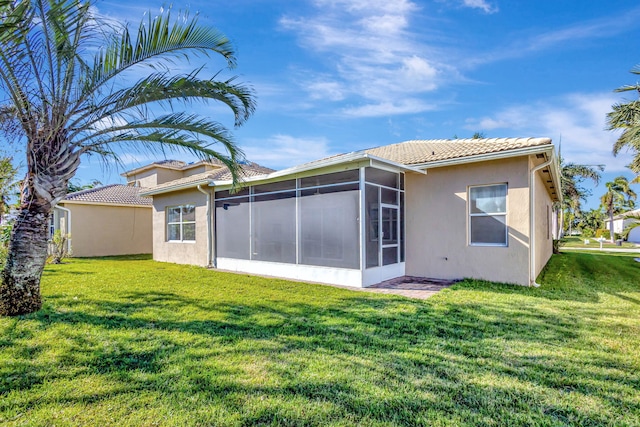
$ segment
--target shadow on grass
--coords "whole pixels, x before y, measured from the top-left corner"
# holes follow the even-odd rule
[[[0,396],[74,378],[100,376],[118,384],[115,391],[88,390],[78,395],[34,394],[24,404],[30,406],[96,402],[152,390],[175,412],[190,407],[185,396],[211,402],[233,413],[241,413],[241,425],[281,423],[292,425],[317,424],[341,419],[362,423],[424,424],[433,419],[460,419],[460,424],[526,425],[530,421],[602,426],[612,421],[611,412],[595,412],[580,404],[568,405],[562,397],[571,394],[576,400],[598,399],[604,407],[638,410],[637,402],[623,392],[614,393],[602,384],[614,381],[627,390],[638,386],[638,378],[626,376],[631,369],[614,356],[602,356],[590,363],[575,363],[571,355],[537,350],[568,347],[575,351],[586,351],[581,340],[589,325],[575,319],[503,303],[433,305],[399,298],[377,298],[349,294],[330,306],[320,309],[312,304],[262,301],[243,304],[209,302],[170,292],[123,292],[113,300],[77,300],[65,295],[49,295],[46,309],[28,318],[39,323],[39,330],[56,330],[65,344],[49,362],[32,362],[49,344],[28,344],[16,325],[4,331],[0,347],[12,346],[19,357],[1,370]],[[257,378],[251,376],[256,363],[262,366]],[[505,342],[519,349],[504,352]],[[312,411],[317,406],[325,408],[323,412]],[[528,354],[525,348],[534,348],[534,354]],[[557,394],[556,400],[543,397]]]
[[[634,261],[635,254],[622,254],[608,255],[589,253],[562,253],[554,256],[538,277],[537,281],[541,286],[537,288],[522,287],[506,284],[501,284],[478,280],[466,280],[454,285],[454,289],[466,289],[475,291],[526,296],[558,301],[559,300],[592,303],[600,301],[602,295],[612,295],[635,304],[640,303],[639,299],[623,294],[640,292],[640,264]]]

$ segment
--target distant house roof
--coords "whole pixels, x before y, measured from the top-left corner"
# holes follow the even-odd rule
[[[71,193],[66,196],[61,203],[70,202],[97,204],[132,205],[141,206],[152,206],[152,198],[139,195],[144,190],[143,188],[117,184],[113,184],[104,186],[83,190]]]
[[[224,167],[223,163],[215,159],[208,161],[201,161],[190,163],[178,160],[164,160],[151,163],[122,173],[121,176],[128,177],[155,168],[178,170],[182,171],[194,168],[202,165],[206,165],[218,167]]]
[[[150,188],[144,189],[143,194],[157,194],[162,192],[178,190],[185,188],[190,188],[199,185],[204,185],[208,184],[212,181],[230,181],[232,177],[229,170],[226,166],[221,168],[166,182]],[[240,179],[253,177],[268,174],[275,171],[274,170],[255,163],[249,163],[241,165]]]
[[[637,210],[634,210],[618,214],[613,217],[614,221],[617,220],[630,218],[631,219],[640,218],[640,209],[635,209]],[[611,219],[607,218],[603,221],[608,223]]]

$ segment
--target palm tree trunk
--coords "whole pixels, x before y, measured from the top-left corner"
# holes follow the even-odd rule
[[[12,235],[9,246],[9,253],[6,265],[2,274],[2,282],[0,286],[0,315],[7,316],[12,316],[30,313],[39,310],[42,304],[40,292],[40,280],[47,258],[48,230],[51,207],[50,202],[33,197],[30,203],[24,205],[15,221]]]
[[[614,243],[614,222],[613,217],[614,217],[613,213],[613,209],[609,209],[610,227],[609,225],[610,230],[610,234],[611,242]]]

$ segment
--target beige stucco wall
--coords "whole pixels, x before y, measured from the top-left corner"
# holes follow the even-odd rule
[[[188,168],[183,171],[183,175],[184,177],[191,176],[197,174],[202,173],[216,169],[218,169],[221,167],[214,166],[207,164],[198,164],[197,166],[191,167]]]
[[[182,172],[178,170],[169,169],[157,167],[131,175],[127,177],[128,184],[135,185],[145,188],[153,187],[160,184],[170,181],[182,178],[184,176]]]
[[[535,225],[534,229],[535,245],[535,265],[534,278],[538,275],[547,263],[553,252],[553,240],[551,226],[551,216],[553,215],[552,206],[552,200],[545,184],[547,179],[551,179],[548,173],[538,171],[535,178],[536,180],[534,197],[535,215]]]
[[[153,196],[153,259],[158,261],[205,266],[208,265],[207,230],[207,222],[206,207],[207,197],[196,189]],[[166,207],[193,203],[196,207],[196,242],[168,242],[166,234]]]
[[[152,249],[152,207],[113,206],[89,204],[66,203],[60,204],[71,211],[71,224],[72,256],[77,257],[102,256],[151,253]]]
[[[489,161],[446,167],[429,169],[427,175],[406,174],[406,274],[446,279],[459,279],[467,277],[525,285],[529,285],[529,220],[528,157]],[[508,247],[470,246],[468,242],[468,212],[467,199],[469,185],[508,183],[507,203]]]

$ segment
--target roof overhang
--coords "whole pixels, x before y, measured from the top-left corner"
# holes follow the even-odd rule
[[[84,201],[70,200],[63,200],[58,203],[58,205],[90,205],[99,206],[118,207],[141,208],[152,208],[152,205],[132,204],[121,203],[99,202]]]
[[[508,150],[497,152],[486,153],[461,157],[434,161],[411,165],[414,167],[428,170],[432,168],[442,167],[483,161],[496,160],[513,157],[542,153],[553,152],[554,147],[551,143],[547,145],[537,146],[521,148],[512,150]]]
[[[354,163],[359,163],[359,166],[373,166],[401,172],[412,172],[420,174],[427,174],[425,170],[413,166],[409,166],[360,151],[333,157],[319,161],[305,164],[262,175],[255,176],[246,178],[241,181],[243,185],[253,184],[265,181],[274,181],[287,178],[296,177],[299,175],[313,172],[321,174],[326,170],[328,172],[333,167],[343,165],[348,165]],[[208,185],[217,187],[224,186],[232,186],[233,182],[231,180],[217,181],[212,180]]]
[[[418,164],[412,166],[426,170],[434,168],[452,166],[487,161],[505,159],[514,157],[535,155],[540,154],[544,154],[546,159],[553,158],[554,160],[549,166],[553,187],[556,191],[556,199],[562,202],[562,195],[560,179],[560,170],[557,158],[555,154],[555,148],[553,144],[541,145],[497,152],[487,153],[456,158],[442,160]]]

